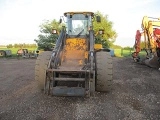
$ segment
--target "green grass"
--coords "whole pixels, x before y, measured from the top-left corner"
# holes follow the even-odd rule
[[[116,57],[127,57],[131,56],[134,51],[133,50],[129,50],[119,49],[114,49],[114,53]],[[147,55],[146,54],[146,52],[145,51],[142,51],[138,54],[141,56]]]

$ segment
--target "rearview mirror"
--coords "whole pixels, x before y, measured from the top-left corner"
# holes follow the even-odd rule
[[[101,17],[100,16],[96,16],[96,20],[97,22],[101,22]]]

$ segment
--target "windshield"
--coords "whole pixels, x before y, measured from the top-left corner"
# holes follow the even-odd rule
[[[67,17],[67,31],[68,35],[84,35],[89,34],[89,29],[91,25],[92,27],[91,17],[90,15],[78,14],[73,14],[71,17],[70,14],[68,14]]]

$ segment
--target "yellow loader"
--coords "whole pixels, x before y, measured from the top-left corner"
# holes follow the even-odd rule
[[[63,27],[60,33],[55,29],[53,29],[53,34],[59,34],[55,47],[53,51],[45,51],[40,54],[39,55],[36,61],[35,72],[35,80],[37,81],[39,89],[44,91],[45,94],[50,94],[56,96],[87,96],[94,95],[95,91],[102,92],[107,92],[111,90],[113,71],[112,58],[110,54],[110,50],[102,48],[102,44],[95,44],[95,34],[93,30],[93,22],[95,19],[98,23],[102,22],[100,16],[96,15],[92,12],[67,12],[63,14],[66,18],[66,27]],[[97,32],[102,35],[104,31],[101,30]],[[59,20],[62,22],[62,19]]]

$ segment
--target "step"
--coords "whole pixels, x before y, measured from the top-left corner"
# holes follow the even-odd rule
[[[59,86],[55,86],[57,87],[53,87],[52,91],[53,95],[58,96],[85,96],[86,92],[85,93],[85,88],[79,87],[73,87]]]
[[[85,78],[54,78],[55,81],[85,81]]]
[[[52,71],[59,72],[90,72],[90,70],[86,70],[76,69],[65,68],[61,68],[59,69],[47,69],[48,72],[54,72]]]

